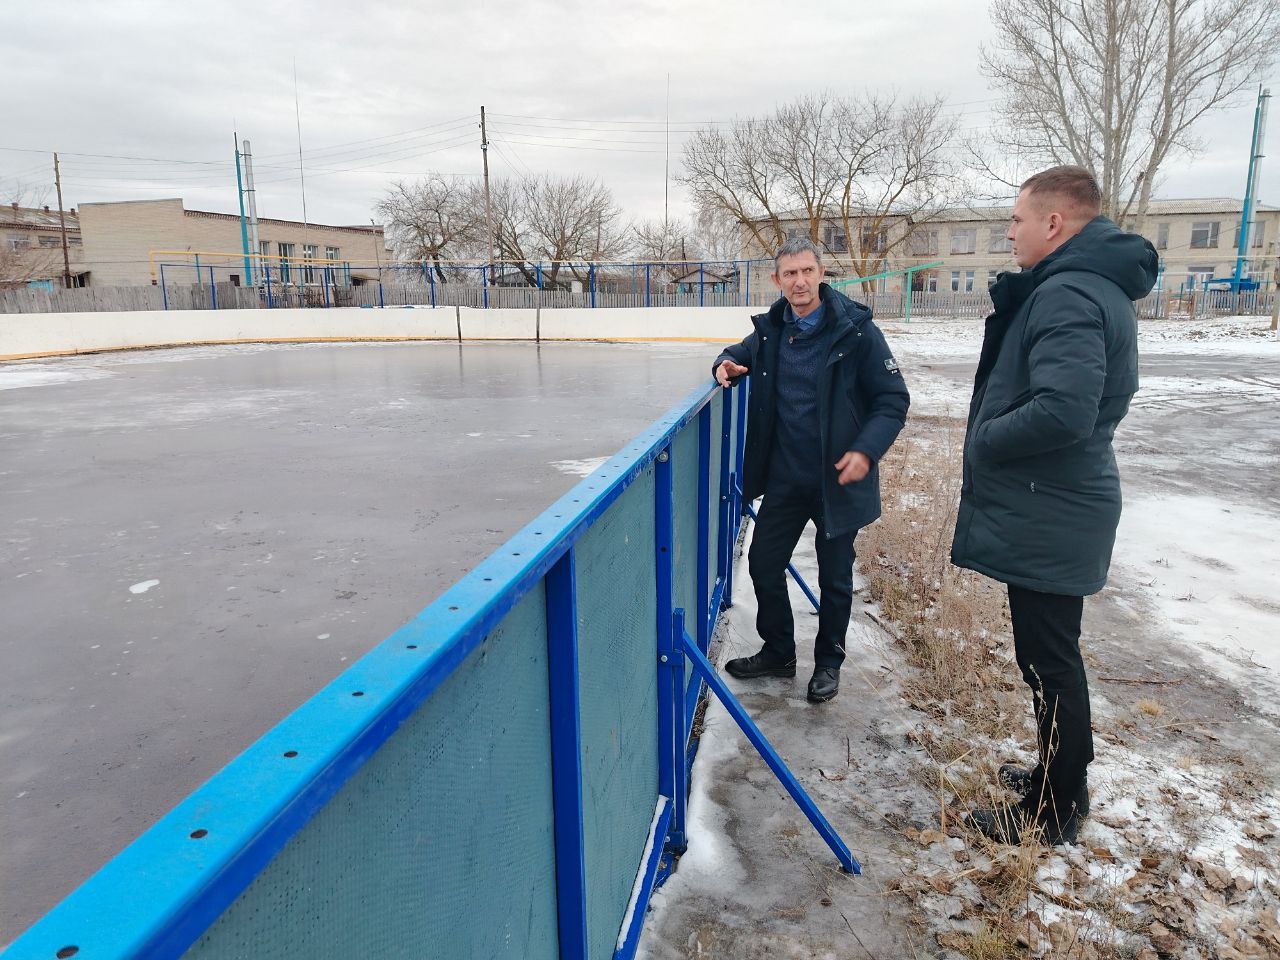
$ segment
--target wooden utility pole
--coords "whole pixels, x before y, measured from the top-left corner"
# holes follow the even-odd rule
[[[494,247],[494,235],[491,204],[488,156],[488,145],[485,112],[483,104],[480,109],[480,125],[482,136],[483,179],[486,227],[488,246],[489,281],[491,286],[495,284]]]
[[[57,195],[61,237],[61,244],[64,263],[64,287],[70,289],[72,285],[71,274],[69,266],[69,254],[60,177],[59,155],[55,152],[53,155],[55,175],[55,182]]]

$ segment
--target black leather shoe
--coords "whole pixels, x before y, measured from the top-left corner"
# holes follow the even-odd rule
[[[794,677],[796,673],[796,661],[793,659],[788,662],[781,661],[764,650],[748,657],[733,659],[726,663],[725,670],[738,679],[751,679],[761,677],[780,677],[787,678]]]
[[[989,809],[977,809],[965,816],[964,822],[997,843],[1016,846],[1033,831],[1037,832],[1039,842],[1053,846],[1076,843],[1078,837],[1079,817],[1073,813],[1061,824],[1052,816],[1035,817],[1016,804]]]
[[[817,667],[808,685],[808,700],[813,703],[821,703],[829,701],[837,695],[839,688],[839,667]]]
[[[1002,786],[1021,797],[1026,797],[1031,790],[1032,784],[1033,770],[1014,764],[1004,764],[999,768],[998,778]],[[1087,775],[1076,802],[1079,818],[1085,818],[1089,815],[1090,806]]]

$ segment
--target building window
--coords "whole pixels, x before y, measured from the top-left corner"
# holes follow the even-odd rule
[[[318,254],[316,245],[308,244],[303,247],[304,266],[303,271],[304,283],[312,283],[316,282],[316,275],[314,264]]]
[[[59,237],[55,236],[41,235],[38,239],[39,246],[43,248],[56,248],[61,246]]]
[[[1193,223],[1192,227],[1190,247],[1195,249],[1218,248],[1220,221],[1203,221]]]
[[[988,270],[987,283],[988,289],[997,282],[999,271],[992,269]]]
[[[17,251],[29,249],[31,245],[30,238],[24,235],[9,235],[7,238],[7,246],[12,251]]]
[[[786,232],[787,239],[799,238],[808,236],[808,231],[802,228],[789,228]]]
[[[830,252],[835,254],[848,253],[848,242],[846,232],[829,224],[824,227],[823,235],[824,237],[824,244]]]
[[[990,229],[990,237],[989,252],[994,253],[1008,253],[1012,251],[1012,244],[1004,230],[997,228]]]
[[[964,292],[969,293],[974,292],[975,276],[975,271],[971,270],[965,271],[965,281]]]
[[[960,288],[960,281],[961,273],[957,270],[953,270],[951,274],[951,288],[952,292],[959,292]]]
[[[939,248],[937,229],[917,229],[912,232],[910,240],[910,247],[911,255],[915,257],[922,257],[937,256]]]
[[[1265,221],[1259,220],[1252,221],[1251,246],[1254,248],[1262,248],[1264,235]],[[1237,250],[1239,246],[1240,227],[1238,223],[1235,228],[1233,245]]]
[[[926,292],[933,293],[937,292],[938,283],[937,276],[931,275],[925,280],[925,288]]]
[[[951,237],[951,255],[976,253],[976,244],[977,228],[965,228],[952,230]]]
[[[1163,222],[1157,225],[1156,248],[1159,250],[1166,250],[1168,247],[1169,235],[1169,223]]]
[[[861,249],[865,252],[879,254],[884,252],[887,248],[887,232],[884,228],[878,229],[864,227],[861,232]]]
[[[291,267],[290,260],[295,256],[295,245],[291,243],[284,243],[282,242],[277,244],[277,249],[280,260],[279,268],[281,280],[286,283],[291,281]]]
[[[340,251],[338,247],[332,246],[326,246],[325,251],[325,260],[336,261],[340,258]]]
[[[82,246],[82,238],[78,236],[68,236],[67,241],[69,246]]]

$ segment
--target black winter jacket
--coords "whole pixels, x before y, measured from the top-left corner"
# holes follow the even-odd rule
[[[821,485],[825,533],[830,538],[867,525],[881,516],[878,464],[904,426],[910,395],[882,332],[873,324],[871,310],[823,283],[819,292],[828,323],[833,324],[828,357],[820,373],[818,400],[823,470]],[[742,483],[745,503],[764,494],[776,425],[776,384],[780,342],[787,303],[780,298],[767,313],[751,317],[756,330],[741,342],[725,349],[713,364],[713,372],[727,358],[750,369],[751,382]],[[834,464],[847,451],[863,452],[873,463],[865,479],[841,487]]]
[[[1152,244],[1135,234],[1124,233],[1107,218],[1098,217],[1058,250],[1027,271],[1001,274],[991,291],[995,311],[988,318],[968,419],[962,488],[951,562],[1010,584],[1048,593],[1082,596],[1097,592],[1105,585],[1121,509],[1120,479],[1112,447],[1114,433],[1139,385],[1135,301],[1150,292],[1156,280],[1158,259]]]

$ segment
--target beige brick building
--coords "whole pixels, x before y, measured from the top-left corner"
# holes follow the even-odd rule
[[[92,286],[129,286],[149,284],[158,280],[160,263],[165,265],[166,282],[195,283],[197,257],[206,283],[210,266],[218,282],[246,283],[239,215],[185,209],[181,199],[85,203],[79,209],[79,227],[83,242],[83,261]],[[257,264],[269,267],[273,284],[320,285],[325,266],[330,266],[329,281],[343,285],[377,281],[377,261],[388,258],[382,226],[338,226],[259,218]]]
[[[0,288],[9,287],[60,288],[64,286],[64,263],[62,245],[62,231],[58,211],[47,207],[24,207],[15,202],[0,208]],[[76,210],[65,212],[68,253],[72,286],[84,286],[87,280],[83,264],[81,235]]]
[[[913,288],[921,291],[983,292],[1001,270],[1016,269],[1005,234],[1013,206],[950,208],[928,222],[914,226],[907,238],[908,227],[900,220],[890,219],[883,244],[891,249],[882,270],[889,271],[940,261],[938,266],[914,275]],[[1187,286],[1199,287],[1209,277],[1229,277],[1234,273],[1242,202],[1227,198],[1152,200],[1142,232],[1158,249],[1164,273],[1162,287],[1168,293]],[[1260,203],[1255,208],[1252,234],[1244,273],[1269,284],[1275,256],[1280,249],[1280,208]],[[841,227],[833,222],[824,224],[821,239],[836,274],[852,276],[846,259],[848,244]],[[807,221],[798,218],[783,221],[789,235],[807,234]],[[878,289],[900,291],[903,285],[901,277],[878,282]],[[753,243],[746,243],[743,255],[753,257],[770,256]]]

